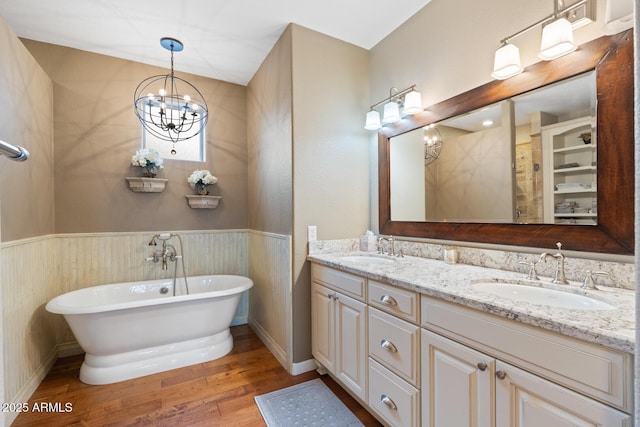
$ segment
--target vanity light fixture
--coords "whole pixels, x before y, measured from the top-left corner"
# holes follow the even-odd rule
[[[520,61],[520,56],[518,47],[505,41],[502,47],[496,51],[494,61],[494,70],[491,76],[496,79],[501,80],[517,75],[523,71]]]
[[[543,27],[541,45],[541,49],[538,55],[542,60],[552,60],[558,58],[574,51],[577,49],[577,45],[573,42],[573,30],[569,21],[564,18],[559,18]]]
[[[370,130],[376,130],[380,129],[382,125],[381,124],[380,114],[376,111],[372,109],[368,112],[366,116],[365,129]]]
[[[399,105],[397,101],[391,100],[384,105],[384,111],[382,121],[384,124],[388,124],[393,123],[400,120],[401,116],[400,115]]]
[[[596,0],[582,0],[561,9],[559,4],[564,4],[564,0],[554,0],[554,13],[507,37],[501,40],[501,47],[495,51],[493,78],[501,80],[509,78],[521,73],[523,69],[520,62],[519,50],[515,45],[511,44],[510,40],[538,26],[543,26],[540,52],[538,56],[544,60],[553,60],[576,50],[577,46],[573,41],[573,29],[591,23],[595,17]]]
[[[607,0],[605,12],[605,24],[603,28],[604,35],[612,35],[633,27],[634,26],[633,11],[634,4],[633,0]]]
[[[172,155],[176,153],[175,148],[175,143],[191,138],[199,134],[205,127],[208,117],[207,103],[201,93],[192,84],[174,75],[174,52],[179,52],[183,50],[184,46],[181,42],[173,38],[165,37],[160,40],[161,46],[171,52],[171,68],[169,74],[152,76],[142,81],[137,87],[134,94],[134,103],[135,113],[146,130],[159,139],[173,143]]]
[[[372,105],[366,116],[365,129],[372,130],[378,130],[385,124],[390,124],[399,121],[403,116],[416,114],[423,111],[421,96],[420,92],[415,90],[415,84],[409,87],[400,91],[393,86],[390,90],[390,96],[377,103]],[[374,109],[384,103],[382,121],[379,112]]]

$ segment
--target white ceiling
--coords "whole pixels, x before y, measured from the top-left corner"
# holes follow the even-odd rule
[[[326,0],[318,1],[288,0],[34,0],[0,0],[0,14],[19,37],[70,47],[168,68],[170,55],[159,43],[160,37],[178,38],[185,46],[184,51],[175,54],[175,70],[182,71],[244,85],[248,83],[287,25],[292,22],[367,49],[371,48],[427,4],[430,0]]]

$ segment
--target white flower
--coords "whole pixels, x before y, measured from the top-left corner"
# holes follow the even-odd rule
[[[202,185],[209,185],[217,183],[218,179],[211,174],[209,170],[196,170],[188,177],[187,181],[193,190],[197,184]]]
[[[146,169],[163,169],[163,159],[156,150],[152,149],[148,149],[144,148],[137,151],[135,155],[132,156],[131,163],[133,166],[137,166],[142,167]]]

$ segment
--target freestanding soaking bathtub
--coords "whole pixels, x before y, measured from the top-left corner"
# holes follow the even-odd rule
[[[177,290],[185,290],[184,279],[178,278],[176,283],[176,296],[173,295],[173,279],[111,284],[86,288],[63,294],[49,301],[46,307],[47,311],[63,315],[86,355],[80,371],[80,381],[89,384],[107,384],[216,359],[229,353],[234,345],[229,328],[243,292],[253,286],[252,279],[231,274],[188,277],[189,295],[182,295]]]

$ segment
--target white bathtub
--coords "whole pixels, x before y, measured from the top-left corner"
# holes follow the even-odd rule
[[[251,279],[242,276],[224,275],[188,277],[190,295],[180,295],[180,290],[184,290],[184,279],[178,279],[176,296],[173,296],[173,279],[112,284],[92,287],[63,294],[49,301],[46,307],[47,311],[63,315],[86,355],[80,371],[80,381],[89,384],[107,384],[216,359],[229,353],[234,345],[229,328],[242,294],[253,286]]]

